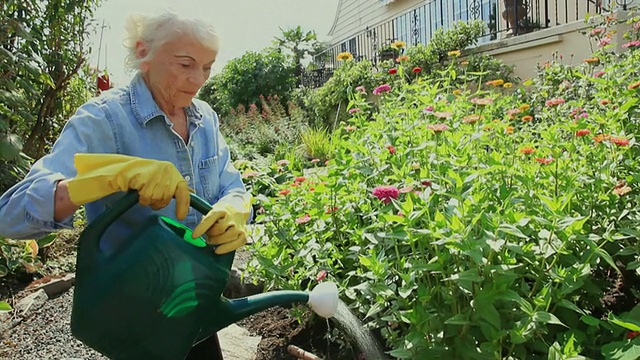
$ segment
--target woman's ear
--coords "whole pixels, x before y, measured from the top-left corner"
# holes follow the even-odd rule
[[[136,57],[138,59],[144,59],[148,54],[148,50],[145,43],[140,40],[138,40],[135,45]],[[140,63],[140,69],[143,73],[147,71],[149,66],[147,61],[144,61]]]

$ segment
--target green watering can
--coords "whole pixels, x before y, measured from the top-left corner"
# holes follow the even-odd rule
[[[299,302],[306,303],[321,316],[330,317],[334,315],[338,305],[337,287],[331,282],[322,283],[311,291],[274,291],[232,300],[221,296],[227,284],[234,256],[233,252],[218,256],[202,238],[193,239],[189,228],[170,218],[156,214],[150,215],[130,238],[114,252],[108,255],[100,250],[100,241],[106,229],[123,214],[138,202],[138,192],[130,191],[86,227],[79,239],[74,296],[71,320],[71,330],[73,335],[88,346],[114,360],[140,359],[177,360],[184,359],[193,345],[205,339],[229,325],[250,315],[277,305],[285,305]],[[191,207],[205,215],[212,207],[195,194],[191,194]]]

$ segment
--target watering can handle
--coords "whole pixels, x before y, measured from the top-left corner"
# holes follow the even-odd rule
[[[93,222],[89,226],[93,228],[92,231],[95,234],[103,234],[109,226],[113,223],[123,214],[139,202],[139,193],[135,190],[130,190],[113,204],[113,206],[109,208]],[[205,216],[212,208],[212,206],[194,193],[190,193],[190,206]],[[217,256],[229,257],[232,263],[235,252],[233,251],[226,254],[218,255],[211,251]],[[94,251],[100,252],[99,237],[97,242],[92,246]]]

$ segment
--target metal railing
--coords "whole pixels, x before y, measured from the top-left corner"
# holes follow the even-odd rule
[[[509,36],[515,36],[534,31],[562,25],[581,20],[588,14],[597,14],[609,12],[618,9],[629,9],[636,0],[426,0],[421,4],[389,20],[368,27],[344,41],[315,56],[313,61],[318,69],[317,73],[331,71],[339,66],[337,56],[341,53],[347,51],[351,53],[356,61],[367,59],[373,62],[374,66],[388,58],[384,48],[397,40],[402,40],[409,46],[428,43],[436,31],[450,28],[454,22],[461,21],[481,20],[487,24],[488,32],[478,40],[478,45]]]

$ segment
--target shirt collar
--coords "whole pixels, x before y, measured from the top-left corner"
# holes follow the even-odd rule
[[[150,91],[140,73],[135,75],[130,84],[130,98],[133,111],[137,121],[144,127],[151,120],[157,118],[164,118],[166,123],[170,124],[169,120],[154,100]],[[192,101],[190,105],[186,109],[187,120],[197,125],[202,125],[202,113],[196,104]]]

